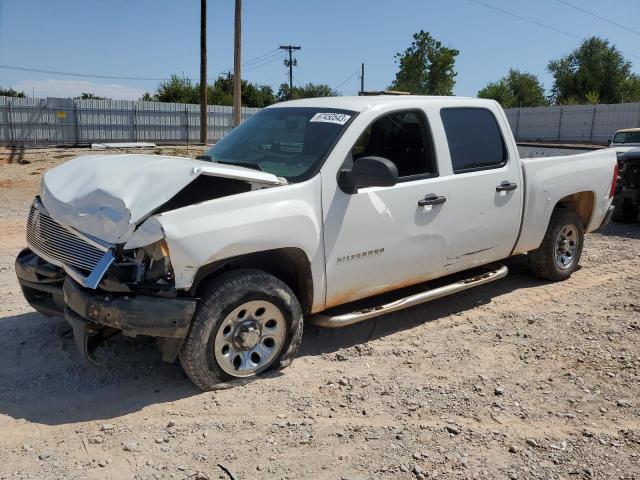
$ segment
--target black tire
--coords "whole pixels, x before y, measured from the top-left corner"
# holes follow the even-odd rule
[[[574,211],[562,208],[557,208],[552,213],[546,233],[542,242],[538,249],[528,252],[528,261],[531,271],[537,276],[544,279],[554,281],[559,281],[566,280],[578,267],[582,251],[584,240],[584,231],[580,218]],[[575,251],[571,256],[571,263],[564,268],[560,268],[556,259],[559,246],[559,238],[562,231],[566,226],[572,226],[575,230],[576,244]]]
[[[640,211],[639,207],[633,204],[623,203],[624,204],[616,206],[616,207],[612,216],[612,220],[616,222],[623,223],[634,223],[638,218]]]
[[[277,278],[263,271],[243,269],[229,271],[215,277],[204,286],[201,292],[201,298],[179,357],[184,371],[197,387],[205,391],[227,388],[253,380],[274,369],[282,369],[291,364],[298,351],[302,339],[303,327],[303,317],[300,305],[296,297],[289,287]],[[223,370],[214,353],[215,338],[226,317],[243,304],[254,301],[267,301],[278,309],[286,324],[286,332],[275,358],[250,376],[240,377],[231,375]]]

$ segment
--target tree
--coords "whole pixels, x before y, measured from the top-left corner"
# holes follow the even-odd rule
[[[630,76],[624,83],[622,91],[622,102],[640,102],[640,75],[635,74],[631,74]]]
[[[503,108],[511,108],[517,105],[515,98],[507,82],[506,77],[504,77],[497,81],[487,84],[487,86],[480,90],[477,95],[479,98],[492,99],[500,103]]]
[[[12,88],[4,89],[0,86],[0,96],[14,97],[19,98],[26,98],[26,96],[23,92],[19,92],[15,90]]]
[[[503,108],[526,107],[547,105],[548,101],[545,97],[544,89],[539,80],[534,74],[519,71],[515,69],[511,69],[507,76],[503,77],[496,82],[489,83],[487,86],[478,92],[478,97],[493,99],[499,102]]]
[[[597,98],[600,103],[618,103],[640,98],[640,87],[638,87],[638,76],[631,73],[631,64],[618,49],[607,40],[596,37],[590,37],[582,42],[580,46],[569,54],[559,59],[550,61],[547,68],[554,78],[554,84],[552,90],[552,97],[557,104],[565,104],[569,102],[586,103]]]
[[[455,57],[459,54],[458,50],[442,46],[441,42],[435,39],[427,32],[421,30],[413,35],[413,41],[404,53],[397,53],[395,57],[399,67],[394,80],[389,88],[393,90],[407,91],[413,94],[440,95],[452,95],[456,74],[454,67],[455,63]]]
[[[334,90],[327,84],[320,84],[308,83],[301,87],[293,86],[293,99],[339,96],[338,92]],[[289,85],[285,83],[282,83],[279,88],[277,95],[278,101],[286,101],[290,99],[289,90]]]
[[[142,98],[144,100],[151,100],[160,102],[183,103],[188,103],[195,104],[199,103],[199,86],[192,84],[191,80],[172,74],[169,79],[160,83],[153,94],[146,93]]]
[[[76,99],[83,99],[81,100],[92,99],[101,100],[105,99],[105,97],[101,97],[96,95],[96,94],[84,92],[80,95],[82,96],[74,97]]]
[[[154,93],[146,92],[140,100],[180,103],[188,103],[195,104],[199,103],[199,84],[193,84],[190,80],[174,74],[166,81],[160,83]],[[262,108],[274,104],[277,100],[272,88],[268,86],[252,84],[243,79],[241,86],[243,106]],[[219,75],[214,82],[207,85],[207,105],[233,105],[233,76],[230,72],[223,75]]]

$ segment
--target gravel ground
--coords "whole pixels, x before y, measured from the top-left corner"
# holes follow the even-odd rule
[[[494,479],[640,479],[640,225],[612,224],[601,233],[588,235],[581,268],[565,283],[552,284],[531,278],[521,257],[508,261],[511,272],[506,279],[449,298],[336,331],[307,328],[300,357],[282,373],[226,391],[204,394],[192,386],[178,365],[164,364],[151,340],[115,338],[97,352],[103,369],[82,366],[64,321],[48,319],[34,312],[21,297],[13,268],[14,257],[24,243],[24,219],[42,172],[71,156],[87,152],[76,149],[26,151],[18,163],[0,165],[0,383],[0,479],[44,478],[309,479]],[[0,162],[9,160],[11,152],[0,150]],[[183,149],[157,148],[157,152]]]

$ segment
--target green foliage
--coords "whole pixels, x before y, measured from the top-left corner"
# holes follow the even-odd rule
[[[324,84],[318,84],[308,83],[301,87],[293,86],[293,99],[312,98],[323,97],[338,96],[339,94],[328,85]],[[289,90],[289,85],[285,83],[281,84],[277,94],[278,101],[286,101],[290,99]]]
[[[394,80],[389,89],[409,92],[413,94],[436,95],[452,95],[456,74],[454,67],[455,63],[455,57],[459,54],[458,50],[442,46],[441,42],[432,37],[429,33],[421,30],[413,35],[413,43],[402,53],[397,53],[395,57],[399,67]]]
[[[105,99],[105,97],[101,97],[96,95],[92,93],[83,92],[81,95],[82,96],[74,97],[76,99],[80,99],[84,100],[89,99],[94,99],[101,100]]]
[[[600,97],[598,92],[592,91],[587,93],[585,96],[585,103],[593,105],[599,104],[600,102]]]
[[[640,87],[638,83],[638,76],[631,73],[631,64],[616,47],[610,44],[608,40],[596,37],[590,37],[582,42],[580,46],[569,54],[559,59],[550,61],[547,68],[554,78],[554,84],[552,90],[552,97],[557,104],[567,104],[572,101],[579,103],[588,103],[597,98],[598,102],[605,103],[617,103],[631,101],[640,98]]]
[[[517,105],[514,94],[509,87],[505,76],[504,77],[495,82],[491,82],[485,87],[479,91],[477,95],[479,98],[492,99],[500,103],[503,108],[511,108]]]
[[[166,102],[198,104],[199,100],[200,89],[199,84],[194,84],[190,80],[174,74],[166,81],[160,83],[154,93],[146,92],[140,100]],[[257,85],[243,80],[241,86],[241,101],[243,106],[262,108],[275,103],[277,100],[272,88],[264,85]],[[207,85],[207,101],[209,105],[233,105],[233,75],[229,73],[225,75],[219,75],[215,81]]]
[[[141,99],[143,100],[176,103],[186,103],[197,104],[199,101],[199,91],[198,86],[193,84],[190,79],[183,78],[173,73],[170,79],[159,83],[154,93],[146,92]]]
[[[534,74],[523,72],[515,69],[511,69],[507,76],[503,77],[497,81],[489,83],[487,86],[478,92],[478,98],[484,98],[493,99],[497,101],[505,108],[543,106],[548,104],[545,94],[544,89],[539,80]]]
[[[14,97],[19,98],[26,98],[26,96],[23,92],[19,92],[15,90],[12,88],[4,89],[0,86],[0,96]]]
[[[622,102],[640,102],[640,75],[635,74],[631,74],[626,80],[623,85],[622,90]]]

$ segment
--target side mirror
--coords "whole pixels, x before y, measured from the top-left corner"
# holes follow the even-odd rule
[[[612,138],[609,138],[608,141],[608,145],[611,145],[612,142]]]
[[[381,157],[370,156],[358,159],[354,162],[351,169],[341,169],[338,175],[338,185],[345,193],[354,194],[361,188],[379,186],[392,186],[396,184],[398,179],[398,173],[396,165],[389,160]]]

